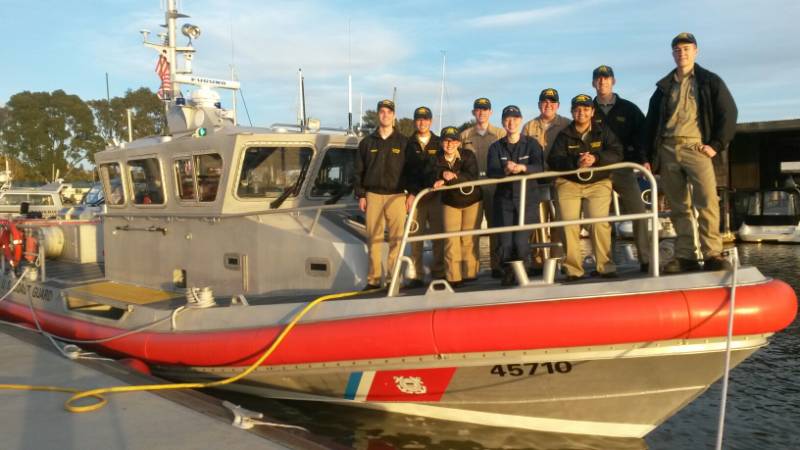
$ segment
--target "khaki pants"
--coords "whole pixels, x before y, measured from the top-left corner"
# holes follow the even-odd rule
[[[445,242],[445,253],[446,277],[448,281],[455,282],[461,281],[463,277],[470,278],[476,278],[478,273],[479,265],[478,255],[477,236],[461,236],[449,238]],[[482,214],[480,201],[465,208],[455,208],[443,204],[444,216],[444,232],[451,232],[477,229],[480,225]]]
[[[532,244],[553,243],[563,243],[562,230],[559,228],[554,229],[550,228],[542,228],[532,232],[530,241]],[[551,201],[544,201],[539,204],[539,212],[542,223],[550,222],[556,220],[551,209]],[[533,248],[531,264],[533,268],[542,268],[546,257],[545,248]],[[557,258],[563,256],[563,252],[562,247],[554,246],[549,248],[549,258]]]
[[[619,196],[620,209],[622,214],[636,214],[646,212],[646,208],[641,196],[641,190],[638,183],[637,178],[632,169],[621,169],[611,173],[611,178],[614,190]],[[646,219],[633,221],[633,226],[634,240],[640,264],[649,264],[650,258],[649,259],[651,243],[647,229],[647,223]]]
[[[366,225],[368,239],[369,265],[367,280],[368,284],[381,285],[383,273],[382,258],[382,246],[384,242],[384,233],[387,226],[389,238],[388,269],[390,273],[399,254],[404,225],[406,217],[405,194],[394,194],[386,195],[367,192]]]
[[[719,230],[720,216],[715,174],[711,158],[698,150],[700,142],[679,143],[667,139],[659,150],[659,163],[661,179],[661,186],[670,205],[671,213],[670,217],[677,234],[675,245],[675,257],[686,259],[695,259],[694,227],[692,221],[692,206],[698,211],[698,232],[701,252],[704,258],[721,255],[723,247],[722,238]],[[692,185],[692,194],[690,199],[688,184]]]
[[[439,233],[443,232],[442,206],[440,193],[428,194],[418,203],[415,215],[415,220],[419,226],[418,231],[412,235]],[[444,239],[432,240],[433,252],[433,261],[431,267],[431,273],[433,278],[442,278],[445,276],[444,271]],[[412,253],[412,258],[416,273],[416,278],[420,280],[424,280],[424,274],[423,251],[424,243],[421,241],[411,243]]]
[[[577,183],[563,178],[558,178],[555,183],[557,193],[560,219],[567,221],[580,219],[582,200],[586,198],[586,208],[585,213],[587,218],[608,217],[612,194],[612,184],[610,179],[604,179],[588,184]],[[608,222],[600,222],[590,226],[590,233],[593,250],[597,264],[597,270],[600,274],[615,272],[616,268],[610,257],[611,243],[611,237],[610,226]],[[564,266],[569,276],[583,276],[584,272],[582,262],[580,240],[580,226],[576,225],[565,226],[566,254]]]

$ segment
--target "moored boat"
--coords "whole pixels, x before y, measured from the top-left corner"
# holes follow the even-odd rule
[[[704,272],[660,277],[656,250],[650,274],[630,273],[615,281],[563,283],[551,260],[542,279],[530,280],[519,270],[515,286],[503,287],[485,275],[456,291],[444,280],[432,280],[423,288],[400,290],[406,258],[395,260],[387,291],[354,293],[366,283],[367,253],[359,209],[351,197],[353,164],[359,137],[350,130],[326,133],[303,120],[296,129],[242,127],[220,104],[211,87],[237,87],[236,83],[193,76],[177,69],[176,53],[194,54],[192,47],[174,47],[177,12],[171,0],[167,11],[168,35],[164,44],[147,44],[166,56],[173,85],[168,102],[170,135],[144,138],[95,155],[108,209],[101,223],[104,261],[67,261],[42,255],[5,264],[1,284],[8,295],[0,304],[0,315],[7,319],[36,325],[51,334],[79,342],[103,354],[141,361],[157,374],[176,380],[215,380],[229,377],[252,365],[314,297],[343,293],[310,309],[263,364],[229,388],[257,395],[343,404],[482,424],[605,436],[643,436],[703,392],[723,374],[723,357],[729,340],[735,365],[767,343],[770,335],[786,327],[795,317],[797,306],[794,290],[748,266],[734,272]],[[564,226],[567,221],[427,236],[433,240],[451,236]],[[735,326],[727,336],[728,308],[733,287],[736,291]],[[35,254],[14,239],[5,244],[5,253]],[[524,183],[558,174],[546,172],[503,180]],[[611,217],[606,220],[658,219],[657,210],[646,214]],[[188,99],[179,96],[178,85],[199,87]],[[426,236],[408,237],[411,223],[407,223],[402,245]],[[491,184],[497,180],[482,180],[460,186]],[[47,246],[49,237],[41,235],[38,246]],[[196,38],[196,28],[183,27]]]

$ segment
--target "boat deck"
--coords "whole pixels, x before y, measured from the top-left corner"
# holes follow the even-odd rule
[[[67,290],[69,295],[84,298],[104,299],[119,304],[146,305],[151,308],[162,309],[173,309],[185,304],[186,300],[185,293],[180,291],[168,291],[109,281],[104,278],[102,264],[81,264],[55,261],[47,263],[47,284]],[[273,293],[271,294],[250,294],[245,297],[250,304],[274,304],[307,302],[324,293]],[[500,280],[491,277],[489,270],[482,270],[477,279],[463,284],[453,290],[457,292],[475,292],[487,290],[510,289],[518,287],[517,285],[503,287]],[[599,283],[611,281],[646,278],[650,274],[640,273],[638,265],[618,266],[619,278],[613,279],[586,276],[583,280],[571,282],[572,285]],[[424,295],[429,288],[430,281],[418,288],[401,288],[398,297]],[[380,291],[361,294],[347,299],[365,299],[386,297],[386,289]],[[230,300],[220,296],[216,302],[226,305]],[[563,276],[557,276],[555,283],[563,282]],[[531,282],[536,282],[538,277],[531,277]]]
[[[299,448],[310,449],[336,448],[334,443],[301,431],[261,426],[246,431],[231,427],[232,414],[219,400],[197,391],[164,391],[158,394],[141,392],[108,396],[109,404],[98,411],[81,414],[68,413],[62,405],[68,397],[63,393],[23,391],[0,391],[4,407],[0,409],[0,434],[3,438],[2,448],[7,449],[151,449],[155,448],[186,449],[192,448],[267,449]],[[103,386],[163,383],[160,379],[135,373],[110,360],[70,360],[59,355],[45,339],[30,332],[0,324],[0,346],[3,356],[0,360],[0,384],[14,384],[53,385],[86,389]],[[261,420],[276,423],[274,419],[266,418]]]

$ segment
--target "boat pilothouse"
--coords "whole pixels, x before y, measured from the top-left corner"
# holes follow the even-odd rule
[[[106,219],[106,274],[111,279],[154,288],[177,289],[192,285],[210,286],[216,294],[229,295],[304,290],[308,292],[336,289],[348,289],[359,283],[366,263],[359,233],[343,232],[331,222],[352,203],[353,163],[358,140],[353,134],[316,132],[301,126],[291,131],[238,126],[233,111],[223,110],[216,89],[238,89],[240,83],[191,75],[192,47],[172,47],[174,14],[167,13],[171,31],[163,44],[144,43],[166,57],[174,77],[165,95],[169,135],[142,139],[97,154],[96,161],[108,202]],[[186,58],[183,70],[174,70],[173,57],[182,54]],[[197,26],[184,25],[184,33],[195,38],[200,34]],[[181,95],[181,87],[196,88],[186,99]]]
[[[170,134],[137,140],[96,154],[96,162],[105,193],[107,211],[102,219],[105,265],[64,267],[42,255],[30,258],[35,264],[3,271],[0,284],[9,290],[0,304],[1,318],[28,323],[108,355],[137,359],[158,374],[174,380],[230,380],[226,387],[257,395],[334,403],[482,424],[568,433],[642,437],[720,379],[727,347],[735,365],[768,343],[769,335],[786,327],[796,316],[796,297],[789,285],[766,277],[753,267],[738,268],[734,333],[727,335],[731,274],[720,271],[659,277],[657,236],[653,236],[650,274],[638,272],[613,281],[564,283],[550,260],[541,279],[529,280],[522,266],[517,267],[517,285],[502,286],[486,274],[456,291],[443,279],[421,288],[398,290],[407,258],[395,260],[388,291],[354,292],[366,283],[367,255],[363,230],[351,190],[358,137],[348,132],[332,133],[311,130],[304,119],[297,130],[241,127],[207,90],[224,85],[174,69],[175,54],[194,52],[175,46],[175,0],[168,0],[166,43],[150,45],[167,59]],[[410,242],[598,222],[607,218],[592,218],[571,222],[523,223],[501,228],[410,236],[412,221],[406,222],[401,248]],[[526,183],[578,171],[473,181],[440,189],[468,189],[500,181]],[[608,221],[658,220],[657,210],[611,217]],[[195,86],[202,92],[180,101],[179,86]],[[410,217],[422,198],[433,192],[426,188],[415,197]],[[626,163],[594,169],[644,168]],[[18,247],[4,246],[4,260]],[[184,27],[196,38],[198,30]]]

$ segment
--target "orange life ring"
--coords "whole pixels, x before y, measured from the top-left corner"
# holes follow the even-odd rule
[[[2,250],[5,260],[13,267],[17,267],[22,259],[23,247],[23,243],[24,243],[22,234],[13,221],[4,221],[0,230],[0,247]]]

